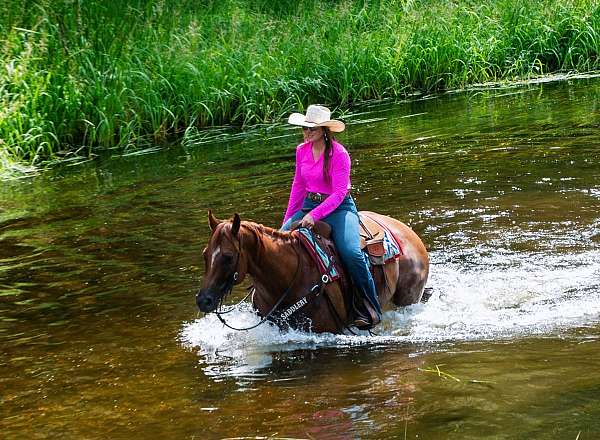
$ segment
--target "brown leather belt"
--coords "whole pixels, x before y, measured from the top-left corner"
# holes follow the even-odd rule
[[[316,203],[320,203],[324,201],[329,195],[329,194],[320,193],[316,192],[308,192],[306,197],[312,201]]]

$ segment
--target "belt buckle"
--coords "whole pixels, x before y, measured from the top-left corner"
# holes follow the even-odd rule
[[[317,192],[313,192],[312,194],[311,192],[311,200],[314,202],[322,202],[323,198],[321,194]]]

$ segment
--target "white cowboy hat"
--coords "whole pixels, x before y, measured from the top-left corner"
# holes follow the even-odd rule
[[[288,123],[306,127],[314,127],[321,126],[328,127],[333,132],[341,132],[345,130],[345,125],[342,121],[330,119],[331,111],[326,107],[318,105],[309,105],[306,111],[306,115],[299,113],[292,113],[288,119]]]

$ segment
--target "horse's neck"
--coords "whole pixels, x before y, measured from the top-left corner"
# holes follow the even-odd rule
[[[300,256],[295,249],[292,241],[274,237],[267,233],[264,233],[257,238],[262,243],[254,243],[258,252],[248,252],[249,257],[248,264],[248,272],[252,277],[255,283],[261,285],[269,293],[277,295],[287,289],[294,281],[295,276],[298,270]]]

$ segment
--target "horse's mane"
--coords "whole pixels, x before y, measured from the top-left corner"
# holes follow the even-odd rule
[[[264,225],[249,221],[241,221],[241,230],[245,229],[252,235],[255,237],[257,245],[255,248],[255,256],[258,262],[262,259],[266,252],[266,248],[270,243],[275,244],[277,243],[285,245],[290,244],[288,245],[296,246],[296,241],[292,233],[285,231],[280,231]]]
[[[267,235],[273,238],[285,241],[292,241],[293,235],[288,231],[282,231],[257,223],[249,221],[243,221],[242,225],[250,230],[257,235]]]

